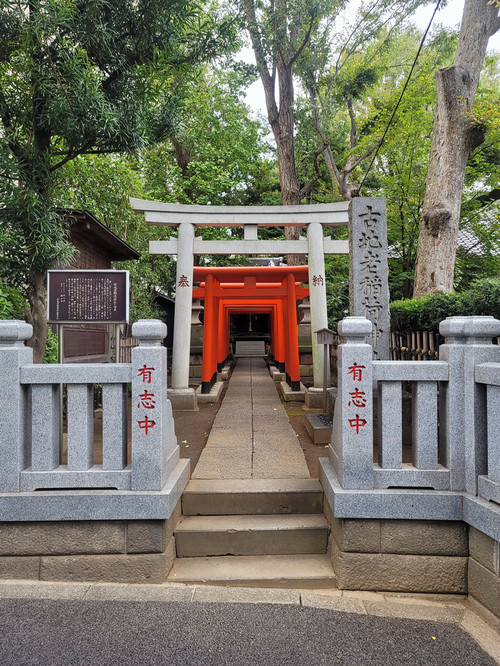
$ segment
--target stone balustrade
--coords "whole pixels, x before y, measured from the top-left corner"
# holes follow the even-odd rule
[[[329,458],[321,461],[321,477],[328,501],[337,518],[444,520],[463,520],[497,540],[500,536],[500,347],[491,343],[500,333],[500,322],[491,317],[451,317],[441,323],[440,332],[445,338],[445,344],[440,346],[440,361],[373,361],[371,347],[365,342],[371,331],[371,323],[363,317],[348,317],[339,323],[339,333],[345,341],[338,347],[338,397],[336,401]]]
[[[133,334],[138,340],[138,346],[132,350],[132,362],[128,364],[72,364],[36,365],[32,363],[32,351],[23,344],[32,334],[31,326],[19,321],[0,322],[0,414],[0,510],[4,520],[60,520],[88,518],[83,507],[92,507],[90,514],[104,519],[137,518],[169,518],[189,477],[189,461],[180,461],[171,406],[167,396],[167,352],[161,343],[166,335],[166,324],[153,320],[142,320],[133,325]],[[94,433],[94,390],[96,385],[102,387],[102,462],[96,463]],[[67,426],[63,429],[63,394]],[[133,496],[138,500],[135,505],[130,501]]]

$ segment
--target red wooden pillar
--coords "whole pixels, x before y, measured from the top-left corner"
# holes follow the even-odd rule
[[[201,393],[205,394],[209,393],[215,381],[217,372],[216,361],[216,327],[217,323],[216,314],[214,310],[214,279],[212,273],[206,276],[205,287],[204,327],[202,370],[202,380]]]
[[[289,362],[290,354],[290,347],[289,324],[289,313],[288,304],[289,294],[283,297],[282,319],[283,321],[283,334],[284,362],[282,367],[287,381],[288,383],[290,360]],[[285,277],[284,278],[283,282],[285,286],[287,281]]]
[[[282,298],[278,300],[276,307],[276,320],[275,324],[276,328],[275,361],[275,365],[280,372],[285,372],[285,338],[284,330],[285,332],[284,321],[284,299]]]
[[[287,355],[287,367],[288,383],[293,391],[300,391],[300,373],[299,362],[298,339],[297,317],[296,310],[295,277],[291,272],[286,278],[287,284],[287,312],[288,326],[287,333],[289,348],[289,355]]]
[[[218,319],[217,334],[217,371],[221,372],[228,354],[226,324],[225,309],[221,298],[217,298],[217,315]]]

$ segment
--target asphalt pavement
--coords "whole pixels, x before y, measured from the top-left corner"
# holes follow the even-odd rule
[[[460,601],[416,598],[410,599],[365,593],[364,598],[357,593],[333,595],[293,590],[268,590],[162,586],[33,584],[13,582],[0,583],[0,663],[4,666],[163,665],[176,666],[198,664],[210,666],[266,664],[273,665],[313,666],[319,664],[359,666],[369,665],[486,666],[497,664],[500,655],[498,635],[484,629],[486,625]],[[474,639],[474,622],[482,643],[497,659],[485,652]],[[408,619],[408,615],[420,616],[432,619]],[[352,612],[334,609],[350,608]]]

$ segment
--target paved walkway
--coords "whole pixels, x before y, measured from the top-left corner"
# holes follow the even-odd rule
[[[304,455],[268,371],[265,361],[260,358],[239,358],[231,377],[227,391],[213,425],[206,445],[192,475],[192,479],[221,479],[310,478]]]

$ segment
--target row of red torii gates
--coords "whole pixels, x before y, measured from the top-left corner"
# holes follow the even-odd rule
[[[269,314],[271,339],[270,355],[278,369],[286,374],[286,380],[293,391],[300,390],[300,376],[296,305],[297,301],[309,295],[309,289],[300,285],[308,280],[308,266],[275,266],[273,267],[193,267],[193,280],[200,285],[193,289],[193,298],[204,299],[204,325],[201,393],[209,393],[230,353],[230,316],[234,314],[259,312]]]

